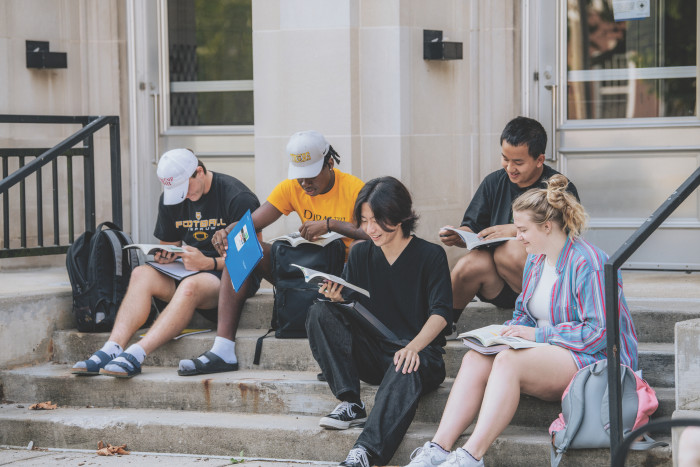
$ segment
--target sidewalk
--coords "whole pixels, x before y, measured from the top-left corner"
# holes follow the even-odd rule
[[[291,460],[249,459],[238,456],[211,456],[183,455],[163,453],[134,453],[122,456],[97,456],[96,451],[76,450],[46,450],[42,449],[30,450],[23,448],[2,446],[0,450],[0,466],[20,467],[41,466],[63,467],[90,466],[128,466],[132,467],[171,466],[221,467],[226,466],[240,465],[244,467],[276,467],[291,466],[295,467],[336,465],[322,462],[295,461]],[[244,461],[236,464],[232,463],[232,459]]]

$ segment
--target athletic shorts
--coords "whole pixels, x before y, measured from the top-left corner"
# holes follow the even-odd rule
[[[477,297],[483,302],[490,303],[500,308],[514,308],[515,302],[519,294],[515,292],[510,288],[508,284],[504,282],[504,286],[500,293],[496,297],[489,299],[484,298],[481,294],[477,293]]]
[[[250,275],[247,280],[252,282],[247,298],[254,296],[257,292],[260,286],[262,279],[254,270]],[[210,309],[196,309],[195,311],[201,315],[206,319],[215,323],[218,321],[218,308],[217,307]],[[159,313],[166,307],[168,302],[158,299],[154,297],[155,304]],[[220,279],[222,275],[222,271],[219,270],[215,271],[202,271],[202,273],[206,273],[214,275]],[[182,281],[175,281],[176,287],[179,286]]]

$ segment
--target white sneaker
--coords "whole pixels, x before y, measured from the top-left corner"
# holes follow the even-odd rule
[[[444,463],[449,455],[449,454],[440,448],[432,445],[430,441],[428,441],[421,447],[415,449],[410,456],[411,462],[405,467],[428,467],[440,465]]]
[[[441,465],[444,467],[484,467],[483,457],[481,460],[477,461],[465,450],[461,447],[449,454],[447,460]]]

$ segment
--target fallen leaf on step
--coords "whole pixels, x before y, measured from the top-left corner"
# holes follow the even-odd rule
[[[114,446],[108,443],[105,448],[103,441],[98,441],[98,447],[97,454],[101,456],[124,455],[130,454],[130,452],[126,450],[126,444],[118,446]]]
[[[32,410],[53,410],[57,408],[57,404],[52,404],[50,400],[45,402],[37,403],[30,406],[29,409]]]

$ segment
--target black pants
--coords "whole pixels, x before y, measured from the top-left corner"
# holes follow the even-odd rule
[[[365,447],[372,457],[373,464],[386,464],[392,457],[412,422],[420,396],[437,388],[445,379],[445,367],[442,355],[442,349],[429,346],[419,353],[420,365],[418,370],[409,374],[398,373],[393,362],[394,353],[404,346],[400,343],[392,343],[375,336],[330,302],[318,302],[310,307],[307,317],[306,328],[313,356],[319,364],[333,394],[337,397],[350,393],[360,397],[360,380],[370,384],[379,385],[375,398],[374,405],[363,430],[355,445]]]

